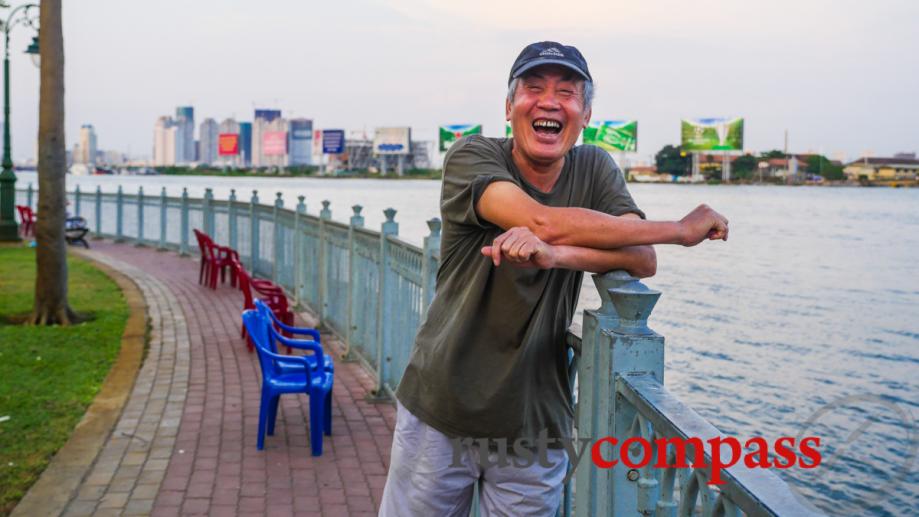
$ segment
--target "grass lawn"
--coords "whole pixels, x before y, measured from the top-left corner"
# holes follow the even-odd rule
[[[78,314],[89,317],[88,321],[69,327],[37,327],[21,325],[32,310],[35,275],[35,249],[22,247],[0,247],[0,418],[10,418],[0,423],[0,515],[7,515],[39,476],[55,452],[64,444],[98,391],[117,355],[128,314],[128,307],[118,286],[103,273],[84,260],[72,257],[68,260],[69,274],[69,304]]]

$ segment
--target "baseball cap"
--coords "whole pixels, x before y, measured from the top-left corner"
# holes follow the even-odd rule
[[[586,61],[583,56],[577,48],[550,41],[543,41],[528,45],[520,52],[512,67],[508,81],[509,85],[513,79],[520,77],[525,72],[535,67],[548,64],[553,64],[566,67],[576,72],[586,80],[592,81]]]

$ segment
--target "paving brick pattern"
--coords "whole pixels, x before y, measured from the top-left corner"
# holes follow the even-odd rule
[[[131,397],[114,432],[65,515],[301,515],[306,516],[375,515],[380,502],[388,465],[396,409],[391,404],[366,402],[365,398],[373,386],[373,378],[357,363],[336,362],[332,432],[324,441],[324,455],[317,458],[310,456],[308,402],[306,395],[283,395],[274,436],[267,436],[263,452],[255,449],[260,397],[260,372],[256,355],[249,352],[240,336],[241,293],[225,284],[215,292],[197,284],[198,262],[171,253],[100,241],[94,244],[94,255],[137,281],[148,301],[152,328],[150,349]],[[323,333],[323,344],[330,352],[341,353],[343,344]]]

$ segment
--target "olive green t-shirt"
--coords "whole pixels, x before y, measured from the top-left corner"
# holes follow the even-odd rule
[[[544,428],[550,438],[571,437],[573,416],[565,336],[575,311],[583,272],[561,269],[522,269],[505,262],[498,267],[479,251],[504,231],[476,214],[475,205],[487,186],[494,181],[511,181],[543,205],[558,207],[583,207],[615,215],[634,213],[644,216],[629,195],[622,173],[606,152],[594,146],[576,146],[567,153],[563,169],[551,192],[545,193],[533,188],[522,176],[511,158],[513,139],[494,139],[476,135],[460,139],[445,156],[441,201],[443,228],[440,262],[434,299],[416,338],[414,349],[397,391],[398,400],[419,419],[450,437],[535,439]]]

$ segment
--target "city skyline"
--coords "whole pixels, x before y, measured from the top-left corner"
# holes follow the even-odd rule
[[[679,119],[706,116],[745,117],[745,148],[759,150],[783,147],[785,129],[789,131],[789,151],[817,151],[831,156],[842,151],[849,160],[869,151],[878,156],[919,150],[919,99],[910,93],[919,89],[919,73],[901,58],[919,51],[919,38],[910,27],[919,7],[908,2],[888,1],[879,6],[852,2],[773,2],[767,6],[741,7],[726,1],[703,1],[687,12],[682,4],[669,0],[652,7],[622,3],[585,4],[575,11],[560,11],[547,2],[510,2],[495,6],[476,0],[458,6],[422,1],[400,2],[395,6],[367,0],[338,5],[307,6],[291,2],[270,2],[257,7],[240,1],[181,4],[169,0],[148,8],[106,0],[64,5],[67,70],[67,149],[78,142],[80,125],[93,124],[99,137],[98,147],[152,158],[151,123],[180,104],[194,106],[197,118],[248,120],[255,106],[275,106],[289,118],[312,118],[316,128],[372,129],[385,126],[411,126],[418,140],[435,140],[441,124],[481,123],[487,136],[503,136],[507,69],[522,46],[536,39],[553,39],[578,46],[585,54],[597,84],[593,119],[627,118],[639,120],[639,159],[646,159],[663,145],[679,143]],[[21,53],[31,35],[22,31],[11,40],[12,119],[14,160],[34,158],[37,127],[38,73]],[[100,28],[97,20],[105,18],[123,22]]]

